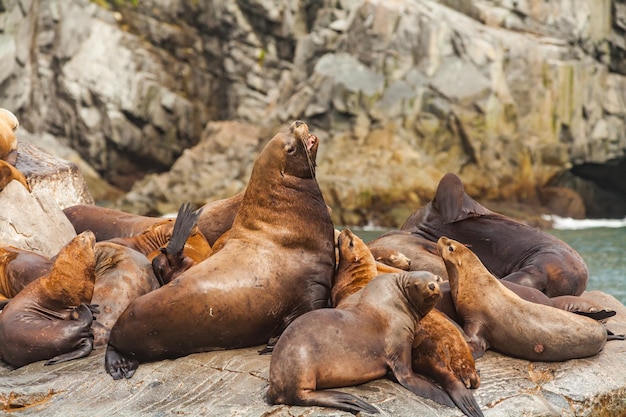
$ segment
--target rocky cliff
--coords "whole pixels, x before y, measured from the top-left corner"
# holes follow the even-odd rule
[[[318,178],[336,223],[398,226],[412,211],[430,199],[440,177],[449,170],[461,176],[469,194],[483,201],[533,204],[540,210],[573,216],[626,216],[626,129],[626,3],[620,0],[524,1],[297,0],[133,1],[90,1],[0,0],[0,105],[16,113],[22,125],[17,133],[61,156],[79,155],[91,190],[96,200],[107,200],[128,211],[152,214],[172,211],[185,199],[197,204],[234,194],[245,186],[253,158],[265,141],[295,118],[309,122],[322,141],[318,158]]]

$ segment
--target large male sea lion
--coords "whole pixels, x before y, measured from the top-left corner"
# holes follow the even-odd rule
[[[434,399],[441,403],[453,404],[444,392],[413,372],[411,365],[411,349],[416,325],[432,308],[439,297],[438,282],[440,278],[426,271],[378,275],[361,290],[358,301],[344,308],[322,309],[310,312],[293,321],[276,343],[270,363],[270,378],[267,400],[273,404],[282,404],[331,407],[352,412],[377,413],[376,408],[353,395],[327,389],[359,384],[382,377],[390,370],[401,385],[419,395]]]
[[[315,176],[315,161],[318,145],[317,137],[310,134],[306,123],[296,121],[287,132],[280,133],[268,142],[257,158],[239,210],[223,246],[204,261],[192,267],[168,284],[135,300],[120,317],[112,329],[105,360],[105,368],[115,379],[131,377],[140,362],[179,357],[197,352],[259,345],[280,334],[293,319],[304,313],[327,305],[335,262],[333,225]]]
[[[92,232],[87,231],[77,236],[59,251],[55,258],[53,267],[49,274],[43,276],[29,284],[8,303],[0,315],[0,358],[12,366],[19,367],[37,361],[47,359],[46,365],[57,363],[86,356],[91,352],[93,345],[93,336],[90,331],[93,318],[89,304],[93,294],[95,273],[94,269],[95,261],[94,250],[95,238]]]
[[[416,327],[412,350],[412,368],[416,373],[428,376],[441,385],[456,405],[468,416],[482,416],[482,412],[469,388],[478,388],[480,380],[471,351],[461,331],[445,315],[435,308],[422,318]],[[348,229],[344,229],[339,235],[337,240],[339,255],[339,260],[331,295],[334,307],[341,308],[354,304],[358,301],[360,292],[378,273],[377,264],[365,243]]]
[[[114,324],[122,313],[132,301],[138,297],[158,288],[160,285],[154,273],[151,262],[144,255],[133,249],[111,242],[106,241],[95,243],[95,283],[91,303],[98,306],[99,312],[97,319],[91,326],[94,337],[94,347],[106,346],[108,342],[110,331]]]
[[[595,355],[603,348],[609,335],[604,325],[590,318],[540,304],[533,303],[522,299],[503,285],[495,276],[491,274],[476,255],[468,248],[456,241],[442,236],[437,243],[447,268],[452,297],[458,314],[464,322],[464,329],[475,357],[481,356],[486,349],[490,348],[510,356],[533,361],[562,361]]]
[[[458,176],[448,172],[440,181],[434,199],[425,206],[412,214],[401,228],[435,242],[443,235],[469,246],[474,253],[478,256],[489,271],[499,278],[538,289],[550,297],[565,295],[579,295],[585,290],[588,278],[588,269],[582,257],[566,243],[545,232],[489,210],[474,200],[465,193],[463,185]]]

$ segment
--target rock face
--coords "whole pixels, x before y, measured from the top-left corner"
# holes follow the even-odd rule
[[[75,0],[61,2],[4,0],[0,9],[0,103],[18,116],[23,127],[36,138],[51,135],[74,150],[110,184],[127,192],[117,206],[143,214],[168,212],[183,200],[203,202],[240,190],[260,143],[294,119],[305,119],[323,141],[318,158],[318,179],[337,223],[399,226],[409,213],[430,199],[441,176],[449,170],[460,175],[469,194],[479,199],[531,202],[557,208],[564,215],[626,216],[623,181],[610,181],[618,174],[622,176],[626,149],[626,5],[618,0],[555,2],[534,1],[508,2],[442,0],[417,2],[370,0],[254,0],[102,2]],[[570,187],[580,195],[585,205],[568,209],[573,197],[545,187]],[[208,122],[227,120],[241,124],[236,134]],[[98,5],[116,4],[116,10]]]

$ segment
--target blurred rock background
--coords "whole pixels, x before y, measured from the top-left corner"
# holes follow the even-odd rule
[[[17,137],[79,165],[96,203],[151,216],[176,211],[180,202],[191,201],[196,205],[235,194],[245,187],[255,156],[269,138],[296,118],[307,121],[321,140],[317,176],[336,224],[399,227],[410,213],[431,199],[440,177],[449,170],[461,175],[468,193],[493,209],[537,223],[542,212],[574,217],[626,217],[626,2],[622,0],[438,0],[224,0],[202,1],[164,0],[0,0],[0,106],[15,112],[21,123]]]

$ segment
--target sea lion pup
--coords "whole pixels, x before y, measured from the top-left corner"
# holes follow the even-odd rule
[[[93,336],[90,331],[95,308],[89,306],[93,293],[95,275],[94,271],[95,261],[94,250],[95,238],[92,232],[87,231],[77,236],[59,251],[55,258],[53,267],[49,274],[43,276],[29,284],[9,302],[0,315],[0,358],[12,366],[17,368],[36,361],[48,359],[45,365],[53,364],[87,356],[91,352],[93,345]]]
[[[310,133],[305,123],[298,121],[292,124],[288,132],[277,133],[265,146],[256,159],[240,208],[224,245],[207,259],[185,271],[170,283],[133,301],[117,321],[112,329],[105,359],[105,369],[115,379],[131,377],[140,362],[180,357],[197,352],[254,346],[265,343],[272,337],[278,336],[295,318],[308,311],[327,306],[335,263],[333,225],[315,176],[315,161],[319,139]]]
[[[151,262],[142,254],[128,247],[105,241],[95,243],[95,284],[91,303],[97,305],[100,311],[97,320],[93,322],[91,327],[94,337],[94,347],[106,346],[108,342],[110,331],[117,319],[132,301],[138,297],[160,287],[159,283],[153,271]]]
[[[91,230],[95,233],[97,241],[111,240],[115,238],[130,237],[140,234],[154,225],[163,222],[163,218],[137,215],[94,205],[88,204],[68,207],[63,210],[66,216],[74,227],[77,233],[87,230]],[[244,191],[230,197],[208,203],[201,207],[202,211],[197,224],[200,231],[210,245],[213,246],[216,240],[226,231],[230,228],[243,199]]]
[[[449,172],[440,181],[434,199],[425,206],[412,214],[401,228],[435,242],[443,235],[469,246],[491,273],[499,278],[538,289],[550,297],[565,295],[580,295],[586,288],[588,277],[588,269],[582,257],[566,243],[545,232],[489,210],[468,196],[459,177]]]
[[[482,412],[469,388],[478,388],[480,380],[471,351],[461,331],[440,310],[432,309],[416,326],[412,352],[412,369],[417,373],[428,376],[441,385],[456,405],[468,416],[481,416]],[[339,261],[333,286],[331,292],[331,298],[335,307],[340,308],[354,304],[358,299],[360,290],[377,275],[379,270],[365,243],[348,229],[344,229],[338,236]],[[395,272],[403,272],[397,268]],[[439,287],[446,283],[440,282]]]
[[[53,263],[49,258],[31,251],[20,249],[13,246],[8,245],[4,246],[0,246],[0,310],[10,298],[14,297],[30,283],[42,276],[48,274],[52,269]]]
[[[210,256],[211,249],[205,239],[204,241],[209,250],[200,254],[198,250],[198,243],[190,242],[191,239],[198,239],[202,236],[197,230],[196,224],[202,209],[195,212],[190,208],[190,203],[181,205],[173,229],[171,236],[167,245],[160,248],[158,254],[152,258],[152,266],[157,279],[161,285],[165,285],[181,273]],[[196,236],[190,236],[193,229],[196,229]],[[189,253],[192,249],[194,253]]]
[[[411,263],[411,259],[401,252],[397,250],[384,247],[375,247],[370,249],[370,251],[374,257],[377,262],[381,262],[389,266],[403,270],[410,271]]]
[[[522,299],[503,285],[495,276],[491,274],[476,255],[468,248],[456,241],[443,236],[437,243],[447,268],[452,297],[458,314],[464,321],[464,329],[475,357],[480,357],[488,347],[510,356],[533,361],[562,361],[596,355],[603,347],[607,340],[622,337],[610,337],[604,325],[590,318],[540,304],[533,303]]]
[[[270,361],[268,399],[271,404],[282,404],[331,407],[352,412],[377,413],[377,408],[350,394],[328,390],[328,388],[356,385],[382,377],[390,370],[401,385],[419,395],[434,399],[439,402],[452,404],[445,393],[413,372],[411,365],[411,350],[415,326],[432,308],[439,297],[438,282],[440,278],[426,271],[379,275],[366,285],[355,303],[344,308],[322,309],[310,312],[294,320],[277,341]]]

